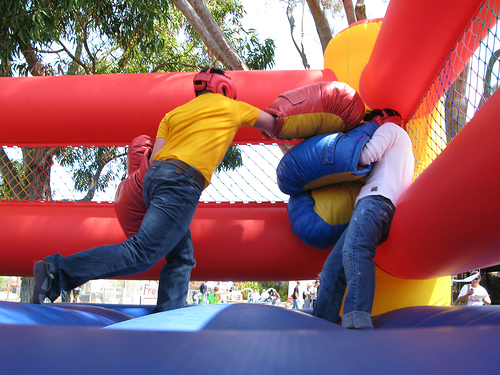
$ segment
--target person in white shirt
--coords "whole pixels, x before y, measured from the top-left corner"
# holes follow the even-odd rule
[[[372,168],[357,198],[350,222],[326,260],[320,275],[321,286],[312,314],[337,324],[341,322],[343,327],[354,329],[373,329],[370,315],[372,310],[375,287],[375,265],[373,259],[377,247],[386,239],[399,197],[412,181],[414,172],[414,160],[411,141],[407,133],[401,126],[401,116],[395,110],[375,110],[365,116],[365,121],[375,121],[379,126],[369,141],[364,146],[358,163],[363,166],[372,165]],[[342,319],[339,315],[345,293],[345,299]]]
[[[259,302],[264,303],[267,301],[270,296],[269,291],[267,290],[262,290],[262,292],[259,299]]]
[[[257,303],[259,301],[260,297],[260,295],[259,293],[255,288],[249,298],[249,303]]]
[[[467,301],[467,306],[474,306],[491,305],[491,300],[489,295],[486,289],[479,284],[482,276],[478,273],[476,278],[471,281],[471,283],[463,286],[460,292],[457,300],[463,302]]]

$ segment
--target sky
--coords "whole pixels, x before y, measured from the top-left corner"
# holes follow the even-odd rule
[[[299,55],[292,41],[290,34],[290,28],[286,13],[286,1],[274,0],[241,0],[247,14],[243,20],[244,27],[256,29],[261,40],[268,38],[274,39],[276,47],[275,63],[274,70],[300,70],[304,69]],[[323,55],[321,45],[317,35],[313,20],[308,9],[304,18],[304,35],[305,41],[304,46],[311,69],[323,69]],[[383,18],[388,4],[388,0],[365,0],[366,12],[368,18]],[[345,12],[342,11],[341,17],[334,20],[330,17],[329,21],[334,35],[346,28],[348,24],[345,16]],[[293,14],[298,24],[300,18],[301,10],[297,7]]]

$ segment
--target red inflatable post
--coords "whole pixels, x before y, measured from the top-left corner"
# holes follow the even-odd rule
[[[400,199],[392,225],[388,240],[378,248],[375,260],[378,266],[394,276],[411,279],[424,279],[456,274],[474,269],[500,264],[500,197],[499,192],[500,176],[495,169],[495,164],[499,157],[500,127],[498,123],[500,115],[500,91],[497,91],[436,159],[414,182]]]
[[[371,108],[396,108],[406,121],[410,118],[424,94],[433,81],[458,40],[468,26],[485,0],[470,0],[458,2],[454,0],[422,0],[420,1],[392,1],[389,5],[370,59],[363,72],[360,82],[360,94],[367,105]],[[470,45],[459,52],[470,55],[477,46],[478,40],[474,38],[467,38]],[[451,68],[458,75],[463,67],[463,61],[469,61],[466,55],[452,61],[457,65]],[[495,3],[498,10],[498,0],[490,0]],[[488,23],[493,18],[489,16]]]

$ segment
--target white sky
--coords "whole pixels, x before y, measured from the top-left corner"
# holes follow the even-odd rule
[[[276,48],[275,63],[274,70],[303,70],[304,68],[299,55],[292,41],[290,34],[290,28],[286,13],[286,9],[287,1],[273,0],[241,0],[247,14],[243,21],[243,27],[256,29],[259,35],[261,41],[267,38],[275,39]],[[304,17],[304,37],[306,41],[304,46],[311,69],[323,69],[323,55],[321,47],[312,18],[306,4],[306,17]],[[367,18],[380,18],[384,17],[389,0],[365,0]],[[340,17],[335,20],[331,17],[329,21],[334,35],[346,28],[348,26],[344,10]],[[298,32],[301,10],[298,6],[293,13],[296,20],[296,32]]]

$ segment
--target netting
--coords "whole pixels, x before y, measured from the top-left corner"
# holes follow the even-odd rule
[[[408,131],[412,139],[416,161],[415,178],[434,160],[461,129],[465,126],[499,86],[500,66],[498,61],[500,54],[500,42],[498,34],[498,23],[499,19],[494,9],[490,9],[488,4],[484,4],[450,54],[435,80],[423,98],[407,126]],[[459,65],[463,66],[463,70],[457,71],[451,67],[457,57],[457,52],[466,48],[468,38],[474,38],[487,34],[484,38],[478,40],[479,46],[475,51],[470,51],[471,58],[467,61],[460,61]],[[488,14],[488,18],[484,19],[483,14]]]
[[[428,92],[424,96],[407,126],[408,131],[412,139],[416,161],[415,178],[434,160],[459,131],[464,127],[498,87],[500,78],[498,23],[498,16],[485,3],[449,56]],[[118,184],[126,175],[126,161],[127,147],[99,147],[37,148],[1,147],[0,152],[0,200],[60,201],[98,201],[113,202]],[[284,145],[245,144],[232,147],[228,152],[220,170],[213,176],[212,183],[203,193],[200,199],[204,202],[287,202],[288,196],[279,191],[276,181],[276,168],[283,154]],[[458,53],[469,45],[468,38],[479,38],[479,47],[474,51],[470,51],[470,59],[457,64],[464,69],[454,70]],[[484,14],[488,14],[492,19],[485,19]]]
[[[4,159],[0,194],[4,200],[76,201],[113,202],[118,184],[127,176],[126,163],[127,147],[108,147],[34,148],[4,147],[5,157]],[[289,197],[280,191],[276,183],[276,168],[283,154],[282,146],[275,144],[269,145],[259,144],[253,145],[236,145],[229,149],[221,166],[212,179],[212,183],[203,193],[200,200],[204,202],[270,202],[287,201]]]

